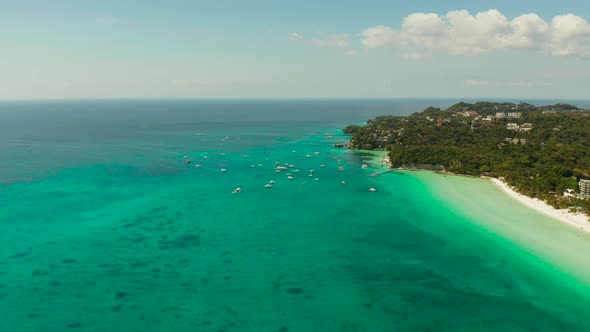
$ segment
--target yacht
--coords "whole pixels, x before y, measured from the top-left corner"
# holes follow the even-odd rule
[[[234,189],[232,192],[232,194],[236,194],[241,193],[242,189],[241,191],[241,188],[237,187],[239,188]]]

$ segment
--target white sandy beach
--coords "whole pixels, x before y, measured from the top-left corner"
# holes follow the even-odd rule
[[[519,193],[518,193],[505,183],[498,179],[492,178],[491,181],[507,194],[516,200],[530,208],[534,209],[539,212],[555,219],[584,231],[590,233],[590,225],[588,222],[588,216],[585,214],[580,212],[575,214],[566,209],[558,210],[538,199],[528,197]]]

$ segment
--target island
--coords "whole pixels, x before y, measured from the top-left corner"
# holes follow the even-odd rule
[[[537,106],[528,103],[486,102],[467,103],[461,102],[444,109],[431,107],[408,116],[381,116],[368,120],[364,126],[350,125],[343,132],[351,135],[347,147],[351,149],[357,149],[389,151],[388,156],[392,168],[432,170],[470,176],[482,176],[500,180],[508,187],[525,196],[538,199],[557,209],[569,209],[573,212],[580,211],[590,215],[590,112],[569,104]]]

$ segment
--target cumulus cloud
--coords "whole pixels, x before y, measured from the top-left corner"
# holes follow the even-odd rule
[[[426,50],[441,50],[451,54],[474,55],[486,53],[496,50],[514,50],[525,49],[542,51],[548,54],[558,56],[577,56],[581,57],[590,56],[590,25],[584,18],[571,14],[555,16],[550,25],[538,15],[533,13],[524,14],[510,20],[498,10],[492,9],[474,14],[464,10],[455,10],[442,15],[435,13],[413,13],[404,18],[399,30],[383,25],[370,27],[361,32],[361,44],[367,48],[374,48],[393,47],[401,49],[406,54],[427,54]]]
[[[361,33],[362,38],[361,42],[365,47],[370,48],[377,48],[389,46],[395,46],[399,39],[398,34],[394,29],[381,25],[372,27],[365,30]]]

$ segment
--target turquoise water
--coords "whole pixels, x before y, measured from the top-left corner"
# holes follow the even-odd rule
[[[0,331],[372,331],[589,331],[590,295],[587,283],[575,281],[567,270],[557,270],[548,258],[506,235],[490,232],[441,200],[420,178],[398,173],[367,176],[383,170],[372,155],[335,149],[332,144],[347,140],[340,133],[341,126],[379,114],[403,114],[420,108],[422,104],[289,102],[111,103],[93,105],[83,103],[5,106],[0,127]],[[276,161],[296,165],[278,174],[274,171]],[[272,188],[264,188],[270,179],[277,182]],[[237,186],[243,189],[240,194],[231,194]]]

